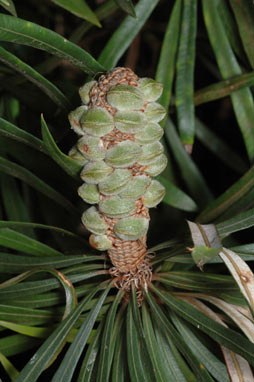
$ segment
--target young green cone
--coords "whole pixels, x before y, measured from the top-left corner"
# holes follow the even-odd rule
[[[157,181],[152,181],[151,176],[156,176],[164,170],[167,164],[167,159],[163,152],[163,147],[159,141],[163,133],[158,123],[165,117],[165,111],[161,105],[155,102],[160,96],[162,92],[162,84],[148,78],[139,78],[131,69],[118,67],[101,76],[98,80],[87,83],[80,89],[80,94],[83,104],[70,114],[69,118],[72,128],[80,137],[72,153],[80,153],[71,156],[80,161],[80,156],[84,158],[84,166],[81,172],[81,178],[85,183],[79,189],[79,194],[87,203],[94,204],[82,214],[82,223],[93,233],[90,237],[90,244],[95,248],[102,251],[106,250],[114,267],[111,270],[111,274],[118,277],[118,285],[129,289],[131,280],[141,287],[152,277],[146,245],[146,237],[149,225],[149,208],[154,207],[164,198],[165,188]]]

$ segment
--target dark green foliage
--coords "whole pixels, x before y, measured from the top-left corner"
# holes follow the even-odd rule
[[[89,382],[164,381],[174,382],[209,381],[227,382],[236,377],[251,382],[254,362],[254,328],[252,317],[254,306],[254,277],[251,270],[254,259],[253,229],[254,225],[254,126],[253,90],[254,78],[253,22],[254,6],[251,1],[221,0],[137,0],[108,0],[104,2],[55,0],[44,2],[0,0],[0,326],[0,379],[6,382],[67,381]],[[153,281],[144,287],[142,306],[138,306],[137,290],[133,282],[129,295],[115,288],[109,273],[110,263],[106,255],[91,249],[88,243],[89,234],[81,223],[81,215],[88,206],[78,197],[77,190],[82,183],[79,176],[82,165],[67,155],[77,138],[69,126],[68,113],[80,105],[78,88],[115,66],[129,66],[140,77],[151,77],[162,83],[164,90],[158,102],[167,109],[167,115],[160,124],[165,133],[162,143],[169,162],[167,167],[157,179],[166,189],[164,201],[152,212],[148,238],[152,259]]]

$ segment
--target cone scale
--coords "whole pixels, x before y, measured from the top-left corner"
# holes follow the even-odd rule
[[[151,270],[147,251],[146,240],[149,223],[149,208],[154,207],[162,200],[165,193],[164,187],[157,180],[152,180],[152,176],[156,176],[164,170],[168,162],[163,152],[163,147],[159,141],[163,134],[163,130],[158,123],[165,117],[165,110],[161,105],[155,102],[160,96],[162,92],[162,84],[148,78],[139,78],[131,69],[118,67],[99,77],[98,81],[91,81],[80,88],[80,94],[83,105],[70,113],[69,118],[72,128],[80,137],[75,147],[71,149],[69,155],[84,165],[80,175],[84,183],[78,190],[80,197],[86,202],[93,205],[82,214],[82,222],[91,233],[89,240],[91,246],[102,251],[106,251],[113,265],[110,271],[111,275],[117,279],[117,286],[128,289],[132,280],[139,287],[144,286],[151,278]]]

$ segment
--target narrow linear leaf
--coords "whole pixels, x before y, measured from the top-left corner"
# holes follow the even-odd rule
[[[254,276],[251,270],[245,261],[242,260],[241,257],[232,251],[226,248],[223,248],[219,255],[223,260],[225,264],[228,268],[238,285],[241,291],[248,302],[253,312],[254,312]]]
[[[0,41],[7,41],[31,46],[37,49],[44,50],[52,54],[68,61],[77,66],[88,74],[93,75],[99,72],[104,72],[105,70],[94,58],[81,48],[54,32],[48,29],[28,21],[11,16],[0,14]]]
[[[73,311],[77,304],[77,298],[75,290],[71,282],[70,281],[64,274],[57,270],[44,267],[42,267],[34,270],[28,271],[21,279],[20,275],[17,277],[0,284],[0,288],[2,289],[11,285],[14,285],[19,283],[19,281],[36,273],[43,272],[49,272],[59,280],[63,287],[65,292],[65,309],[63,317],[63,319],[66,317]],[[15,281],[16,278],[16,283]]]
[[[75,207],[61,194],[54,189],[39,178],[31,172],[25,168],[21,166],[2,157],[0,157],[0,171],[6,173],[23,181],[43,194],[52,199],[63,207],[68,211],[76,215],[79,214]]]
[[[197,326],[198,325],[199,329],[207,334],[220,344],[226,346],[231,350],[237,353],[246,359],[250,364],[254,365],[254,346],[251,342],[241,335],[235,331],[228,328],[225,328],[221,325],[215,322],[204,314],[198,311],[187,303],[176,298],[163,292],[151,285],[151,289],[155,292],[158,297],[161,298],[164,303],[172,309],[178,314],[189,322]]]
[[[169,374],[174,382],[184,382],[192,380],[190,375],[189,374],[187,379],[184,374],[181,370],[181,365],[182,367],[184,362],[182,359],[180,365],[178,364],[178,360],[179,362],[181,357],[180,355],[174,347],[174,353],[172,350],[172,341],[168,341],[168,339],[163,332],[163,330],[158,326],[156,324],[155,319],[153,322],[155,326],[155,332],[157,339],[157,341],[162,353],[162,359],[166,362],[167,362],[169,369],[170,367],[170,372]],[[177,358],[175,358],[176,353],[177,354]]]
[[[249,87],[254,85],[254,73],[253,72],[249,73],[245,73],[240,75],[237,75],[232,78],[224,80],[208,86],[204,88],[197,91],[194,96],[194,103],[196,106],[205,103],[215,100],[220,99],[229,95],[233,92],[237,90],[245,87]]]
[[[41,119],[42,135],[45,146],[48,153],[52,158],[54,160],[58,163],[60,167],[62,167],[64,171],[73,177],[77,177],[79,173],[81,170],[82,166],[72,159],[66,155],[59,149],[54,140],[50,132],[44,119],[43,115],[42,114]]]
[[[197,0],[184,0],[183,14],[182,16],[181,31],[176,66],[177,70],[176,81],[176,101],[175,101],[177,113],[178,125],[181,139],[188,153],[192,153],[192,146],[194,141],[195,129],[194,102],[193,103],[194,89],[194,77],[195,55],[195,43],[197,23]]]
[[[136,15],[134,6],[132,2],[132,0],[115,0],[115,3],[125,12],[131,16],[135,18],[136,18]]]
[[[253,379],[252,372],[250,366],[246,360],[239,355],[233,352],[222,345],[220,345],[223,354],[226,362],[227,368],[231,378],[231,382],[236,382],[247,381]],[[213,312],[211,309],[201,302],[196,299],[191,299],[186,300],[192,305],[200,311],[205,314],[216,322],[220,324],[227,329],[227,326],[222,320],[217,313]]]
[[[208,349],[206,347],[195,335],[191,329],[185,322],[172,312],[172,318],[173,322],[183,337],[186,343],[191,350],[194,351],[196,356],[202,363],[214,378],[220,382],[230,382],[226,366]]]
[[[67,0],[52,0],[54,3],[69,11],[75,15],[82,18],[99,27],[101,27],[101,25],[96,15],[87,4],[84,0],[72,0],[71,2]]]
[[[85,261],[89,261],[89,257],[84,255],[72,256],[67,256],[47,257],[41,256],[35,257],[16,255],[9,253],[4,253],[0,252],[0,266],[1,272],[14,274],[27,271],[37,267],[48,267],[52,268],[59,269],[65,268],[69,266],[82,263]]]
[[[15,367],[1,352],[0,354],[0,361],[3,367],[7,374],[11,379],[12,380],[19,374],[18,370]]]
[[[254,198],[252,197],[254,186],[254,169],[252,166],[249,171],[248,171],[234,184],[214,201],[204,210],[201,213],[196,220],[202,223],[213,221],[220,219],[224,213],[231,209],[234,205],[246,196],[246,195],[251,194],[252,199]]]
[[[100,286],[98,286],[86,297],[82,300],[74,311],[70,315],[65,318],[58,327],[48,338],[42,345],[39,349],[33,356],[23,369],[15,380],[15,382],[27,382],[36,381],[48,363],[53,359],[55,355],[58,351],[60,346],[65,342],[66,337],[79,317],[85,307],[100,288]]]
[[[37,86],[57,105],[63,109],[69,109],[71,105],[68,100],[64,95],[53,83],[49,81],[30,66],[8,51],[1,47],[0,48],[0,61],[1,61],[12,68],[20,73]]]
[[[0,188],[2,196],[2,201],[6,216],[7,220],[18,220],[26,222],[30,220],[30,216],[29,211],[23,197],[20,192],[17,182],[15,179],[5,174],[1,173],[0,176]],[[35,239],[36,239],[36,235],[31,227],[23,227],[19,226],[21,227],[16,227],[16,230]]]
[[[14,334],[16,335],[10,335],[6,337],[1,338],[0,341],[0,352],[4,354],[5,357],[8,357],[23,353],[23,355],[25,351],[30,350],[35,347],[41,344],[41,340],[33,338],[24,335],[18,334]]]
[[[17,12],[16,11],[15,6],[12,0],[0,0],[0,6],[1,6],[14,16],[17,16]]]
[[[170,147],[176,160],[179,167],[182,175],[187,186],[193,199],[197,202],[198,206],[204,206],[212,200],[212,195],[202,175],[197,167],[185,150],[180,140],[172,121],[168,119],[165,126],[165,134],[166,140]]]
[[[102,294],[93,308],[89,313],[86,318],[84,322],[80,328],[73,342],[69,348],[60,366],[57,371],[54,375],[52,382],[57,382],[61,380],[67,382],[71,381],[75,368],[79,360],[79,358],[85,346],[96,319],[107,295],[113,284],[110,284],[107,288]]]
[[[173,207],[178,208],[185,211],[195,211],[197,210],[197,206],[195,202],[186,194],[176,186],[172,183],[162,176],[159,176],[155,178],[166,188],[166,193],[163,199],[163,202]]]
[[[253,27],[254,23],[254,10],[253,3],[248,0],[244,2],[240,2],[236,0],[230,0],[230,4],[234,14],[236,20],[243,45],[245,51],[247,55],[252,68],[254,68],[254,51],[253,47],[254,31]]]
[[[109,376],[111,367],[112,356],[114,348],[114,345],[112,337],[115,322],[115,318],[118,306],[123,296],[123,292],[120,290],[115,298],[113,303],[107,315],[106,321],[104,326],[101,347],[99,363],[99,367],[97,373],[97,382],[105,382],[109,380]]]
[[[84,358],[80,371],[77,382],[90,382],[96,359],[99,353],[101,342],[101,335],[105,321],[103,319],[100,323],[100,324],[96,330],[95,334],[92,339],[89,345]]]
[[[128,366],[130,377],[132,382],[141,382],[152,381],[152,375],[149,374],[144,363],[142,362],[141,341],[133,317],[132,309],[130,304],[128,304],[127,315],[126,335],[127,347],[127,352]]]
[[[236,217],[226,220],[218,224],[217,223],[217,228],[220,235],[222,236],[226,236],[234,232],[237,232],[254,226],[254,208],[253,208],[248,211],[236,216]]]
[[[160,327],[169,343],[173,341],[174,343],[185,358],[187,360],[195,375],[190,372],[188,373],[188,377],[190,381],[195,382],[193,381],[212,382],[213,380],[201,363],[198,360],[193,352],[189,348],[185,342],[170,321],[168,315],[167,317],[151,295],[150,293],[146,293],[146,298],[148,302],[155,319],[157,323]]]
[[[197,138],[201,141],[204,146],[220,159],[224,163],[235,171],[239,172],[241,174],[247,171],[248,167],[241,157],[234,151],[230,147],[226,142],[222,141],[219,137],[214,134],[212,130],[205,126],[200,120],[196,119],[196,124],[195,122],[196,130],[196,134]]]
[[[143,303],[142,306],[143,329],[144,331],[144,339],[146,343],[148,352],[150,356],[153,366],[154,373],[155,375],[156,381],[161,382],[167,381],[174,382],[174,378],[171,377],[170,370],[167,364],[163,360],[163,355],[159,346],[157,342],[152,323],[152,321],[145,303]]]
[[[114,358],[112,368],[113,368],[112,373],[112,377],[111,382],[125,382],[128,374],[127,371],[127,365],[126,361],[127,357],[126,350],[127,347],[126,342],[125,333],[122,333],[122,335],[117,337],[116,342],[116,344],[114,354]],[[85,380],[83,381],[77,381],[80,382],[86,382]]]
[[[118,29],[114,33],[102,51],[99,58],[98,62],[104,66],[108,70],[115,66],[119,60],[128,48],[135,37],[139,32],[145,23],[156,6],[159,0],[140,0],[135,8],[136,18],[135,20],[132,16],[129,16],[123,21]]]
[[[42,152],[44,152],[43,142],[42,141],[31,134],[23,130],[6,120],[2,118],[0,118],[0,135],[17,141],[22,143]]]
[[[249,313],[249,311],[243,310],[243,314],[239,309],[239,307],[222,300],[216,297],[202,294],[198,297],[201,299],[207,301],[223,311],[225,313],[237,324],[239,328],[243,331],[250,341],[254,343],[254,325],[251,319],[251,317],[246,317],[247,313]]]
[[[225,79],[241,74],[241,69],[236,59],[226,35],[223,23],[217,8],[216,2],[203,0],[202,0],[204,19],[209,37],[222,77]],[[249,88],[245,88],[231,94],[231,98],[234,110],[243,138],[250,161],[253,162],[254,158],[254,129],[253,125],[254,113],[254,106],[252,94]]]
[[[52,248],[47,245],[40,242],[20,233],[15,231],[8,228],[0,228],[0,245],[17,250],[21,252],[27,253],[36,256],[42,256],[46,257],[51,256],[63,256],[62,253]]]
[[[156,81],[163,83],[163,92],[159,100],[159,102],[167,111],[169,106],[171,98],[172,92],[172,87],[175,71],[175,64],[178,45],[180,27],[181,23],[181,16],[182,0],[177,0],[171,13],[170,17],[164,37],[163,41],[160,55],[159,60],[156,71]],[[163,120],[162,123],[164,125],[165,120]]]

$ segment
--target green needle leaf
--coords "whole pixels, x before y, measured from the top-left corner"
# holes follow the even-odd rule
[[[43,181],[31,172],[25,168],[19,165],[4,158],[0,157],[0,171],[17,178],[23,181],[40,192],[56,202],[62,206],[67,210],[77,215],[78,211],[76,209],[65,197]]]
[[[135,9],[136,14],[137,18],[135,20],[133,17],[129,16],[123,21],[118,29],[114,33],[101,53],[98,61],[108,70],[114,67],[125,52],[129,47],[131,43],[135,37],[139,32],[145,23],[156,6],[159,0],[140,0]]]
[[[82,312],[95,294],[96,294],[101,287],[102,286],[98,286],[86,297],[82,300],[74,311],[68,316],[64,319],[58,327],[48,338],[42,345],[39,349],[33,356],[24,368],[20,373],[15,382],[27,382],[36,381],[44,369],[48,364],[55,356],[58,352],[60,347],[64,344],[67,336],[70,331],[78,319]]]
[[[85,51],[58,34],[48,29],[28,21],[11,16],[0,14],[0,41],[7,41],[31,46],[37,49],[44,50],[52,54],[68,61],[75,65],[92,76],[98,72],[104,72],[105,69],[90,55]]]
[[[52,0],[54,3],[69,11],[75,15],[82,18],[99,27],[101,27],[101,25],[96,15],[95,14],[87,4],[84,0],[71,0],[73,1],[65,0]]]
[[[53,160],[55,160],[58,165],[63,168],[63,170],[71,176],[76,178],[79,174],[82,168],[82,166],[62,152],[61,151],[56,144],[50,132],[44,119],[43,115],[42,114],[41,119],[42,135],[44,144],[45,144],[46,149]]]
[[[135,18],[136,18],[136,15],[134,6],[132,2],[132,0],[115,0],[115,3],[124,11],[131,16]]]
[[[209,37],[222,77],[225,79],[241,74],[241,69],[237,61],[230,44],[225,32],[223,22],[217,8],[217,3],[214,1],[209,1],[203,0],[203,12],[207,30]],[[249,88],[243,88],[231,94],[231,98],[234,110],[243,138],[250,161],[254,162],[254,128],[253,124],[254,116],[254,105],[252,93]]]
[[[192,153],[192,146],[194,141],[195,129],[194,102],[193,103],[194,89],[194,77],[195,55],[195,41],[196,35],[197,13],[197,0],[184,0],[184,4],[181,29],[179,48],[176,65],[177,69],[176,82],[176,105],[179,131],[180,133],[181,139],[188,153]]]
[[[70,104],[68,100],[64,95],[54,84],[49,81],[30,66],[25,63],[17,57],[0,46],[0,61],[1,61],[12,68],[20,73],[37,86],[57,105],[63,109],[70,109]]]
[[[15,6],[12,0],[0,0],[0,6],[1,6],[14,16],[18,16],[17,15],[16,11]]]
[[[254,31],[253,27],[254,23],[254,9],[253,2],[249,1],[240,2],[236,0],[230,0],[230,4],[234,13],[235,18],[237,22],[238,27],[244,49],[249,59],[250,64],[254,69],[254,51],[253,47]]]
[[[75,368],[79,360],[81,354],[85,346],[96,319],[107,295],[113,284],[110,284],[100,297],[97,302],[92,309],[88,314],[84,322],[80,328],[73,342],[67,352],[60,366],[54,376],[51,382],[56,382],[61,381],[70,382],[72,378]]]

